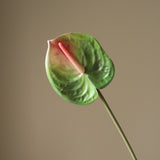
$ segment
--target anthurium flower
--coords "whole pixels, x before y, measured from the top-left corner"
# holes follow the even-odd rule
[[[109,84],[113,78],[114,74],[114,66],[112,61],[103,49],[96,39],[89,35],[81,33],[67,33],[56,38],[48,41],[48,47],[45,64],[46,70],[47,75],[50,83],[53,88],[60,96],[66,100],[76,104],[82,105],[86,105],[91,103],[95,101],[99,94],[99,96],[104,104],[109,115],[121,136],[127,148],[131,155],[133,160],[137,160],[136,156],[130,144],[121,127],[108,104],[99,89],[103,88]]]
[[[66,100],[76,104],[83,105],[89,104],[95,101],[98,96],[97,89],[101,89],[108,85],[111,81],[114,75],[114,66],[112,61],[109,57],[105,52],[97,40],[91,36],[86,34],[80,33],[67,33],[56,38],[48,41],[48,47],[45,64],[46,70],[47,75],[50,83],[53,88],[60,96]]]

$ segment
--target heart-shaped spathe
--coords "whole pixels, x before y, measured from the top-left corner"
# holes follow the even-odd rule
[[[101,46],[96,39],[89,35],[81,33],[67,33],[56,38],[48,41],[48,47],[45,64],[47,76],[53,88],[60,96],[66,100],[76,104],[82,105],[86,105],[91,103],[95,101],[98,96],[97,89],[101,89],[108,85],[111,81],[114,75],[114,66],[112,61],[109,57],[104,51]]]

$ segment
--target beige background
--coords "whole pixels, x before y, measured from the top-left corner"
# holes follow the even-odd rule
[[[1,49],[1,81],[0,120],[1,124],[0,131],[0,159],[3,160],[120,160],[132,160],[122,140],[109,117],[102,103],[99,99],[89,106],[80,106],[68,103],[62,99],[52,90],[45,73],[44,63],[47,46],[46,41],[64,33],[71,32],[81,32],[89,34],[97,38],[105,50],[115,62],[116,74],[111,84],[102,91],[123,128],[135,151],[139,160],[160,160],[160,51],[160,0],[125,0],[102,0],[95,1],[87,0],[28,0],[5,0],[0,3],[1,27]]]

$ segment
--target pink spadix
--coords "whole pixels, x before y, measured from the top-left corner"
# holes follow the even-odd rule
[[[58,45],[61,50],[70,62],[80,74],[84,73],[85,71],[84,67],[76,60],[78,59],[76,59],[72,56],[71,55],[68,51],[63,45],[60,41],[58,44]]]

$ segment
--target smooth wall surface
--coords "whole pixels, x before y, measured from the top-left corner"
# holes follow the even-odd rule
[[[58,96],[52,89],[46,76],[44,64],[45,56],[47,48],[47,40],[52,39],[63,33],[72,32],[80,32],[89,34],[95,37],[100,42],[104,49],[114,61],[116,72],[115,76],[111,84],[104,89],[102,91],[125,132],[136,153],[139,160],[160,160],[160,65],[160,1],[156,0],[100,0],[96,1],[86,0],[30,0],[26,1],[22,0],[7,0],[1,1],[0,8],[1,21],[0,30],[1,34],[0,61],[1,78],[0,113],[0,159],[3,160],[132,160],[122,140],[107,113],[99,98],[92,104],[88,106],[78,106],[65,101]]]

